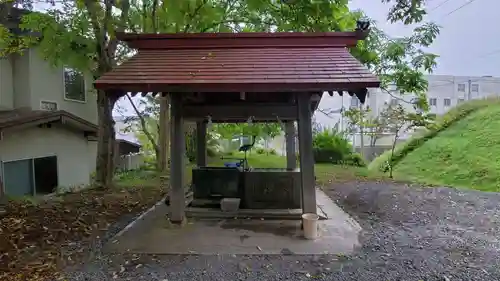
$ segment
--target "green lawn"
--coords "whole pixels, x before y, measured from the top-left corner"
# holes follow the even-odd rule
[[[324,164],[315,164],[315,173],[318,184],[323,185],[334,182],[343,182],[357,180],[365,180],[374,179],[378,180],[384,177],[382,174],[376,171],[368,171],[366,168],[347,166]],[[117,176],[117,184],[123,186],[140,186],[153,187],[159,185],[158,177],[156,173],[149,171],[131,171]],[[282,168],[286,167],[286,158],[282,156],[251,153],[248,157],[249,166],[257,168]],[[223,166],[224,162],[232,160],[223,160],[219,158],[214,158],[209,160],[209,166]],[[185,175],[187,183],[191,180],[191,169],[194,165],[188,165]],[[243,158],[243,154],[236,154],[228,157]]]
[[[395,168],[395,178],[403,176],[411,180],[427,184],[469,188],[486,191],[500,191],[500,105],[495,105],[478,110],[452,125],[433,138],[429,139],[421,146],[402,159]]]
[[[384,176],[381,173],[373,171],[369,171],[365,168],[357,167],[326,164],[315,164],[315,175],[319,184],[326,184],[335,181],[368,180],[366,179],[379,179]],[[286,167],[286,157],[277,155],[269,155],[252,153],[248,155],[248,162],[251,167],[260,168],[282,168]],[[230,161],[229,160],[213,159],[210,164],[216,166],[222,166],[224,162]],[[243,154],[236,154],[231,157],[243,158]]]

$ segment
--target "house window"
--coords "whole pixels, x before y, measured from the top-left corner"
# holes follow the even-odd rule
[[[471,87],[471,92],[479,92],[479,85],[477,84],[472,84]]]
[[[57,111],[58,109],[57,103],[55,102],[45,101],[41,101],[41,103],[40,107],[42,110],[53,111]]]
[[[437,99],[435,98],[430,98],[429,101],[430,106],[436,106],[437,104]]]
[[[47,157],[8,161],[3,162],[3,185],[5,194],[13,196],[18,196],[42,194],[48,194],[53,192],[58,185],[58,171],[57,156],[49,156]]]
[[[447,98],[445,98],[444,101],[444,106],[451,106],[451,99]]]
[[[85,81],[84,76],[81,72],[71,68],[64,68],[64,73],[65,99],[73,101],[82,102],[86,102]]]
[[[461,83],[462,84],[458,84],[458,91],[461,92],[465,92],[465,84]]]
[[[458,104],[463,103],[465,100],[463,98],[459,98],[458,100]]]

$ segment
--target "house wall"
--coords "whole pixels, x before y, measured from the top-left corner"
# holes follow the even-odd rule
[[[29,80],[30,74],[30,59],[29,52],[24,52],[23,54],[19,54],[13,55],[12,63],[13,83],[13,108],[26,107],[30,107],[31,103],[31,88]]]
[[[13,78],[12,57],[8,57],[6,58],[0,59],[0,109],[9,109],[13,107]]]
[[[85,102],[74,101],[65,99],[64,74],[62,66],[55,67],[41,58],[36,49],[29,49],[21,55],[12,55],[10,59],[6,59],[0,60],[0,106],[8,109],[24,107],[28,107],[34,110],[40,110],[40,105],[42,100],[56,102],[59,110],[65,110],[97,125],[97,106],[96,96],[93,91],[92,80],[89,74],[86,77],[86,94],[87,98]]]
[[[96,156],[94,146],[88,141],[82,137],[82,133],[76,133],[60,127],[53,127],[51,128],[33,128],[4,134],[3,138],[0,142],[0,161],[9,161],[56,155],[58,160],[58,167],[59,187],[67,187],[86,185],[90,183],[91,166],[88,161],[93,158],[94,165]]]
[[[93,174],[96,170],[97,145],[97,141],[87,141],[88,154],[89,168],[90,173]]]
[[[58,103],[58,109],[67,111],[95,124],[97,124],[97,104],[96,96],[93,92],[92,79],[87,75],[86,80],[86,102],[71,101],[66,99],[64,94],[65,92],[63,67],[54,67],[40,57],[36,49],[30,49],[29,55],[30,59],[30,80],[31,91],[30,104],[33,109],[40,109],[40,102],[43,100],[53,101]]]

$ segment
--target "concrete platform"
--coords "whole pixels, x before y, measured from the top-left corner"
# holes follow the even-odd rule
[[[320,229],[320,237],[313,241],[303,239],[299,221],[287,220],[224,219],[189,219],[184,226],[171,225],[167,219],[167,208],[164,204],[160,204],[121,235],[113,239],[105,246],[105,250],[111,252],[121,252],[151,254],[293,254],[301,255],[348,253],[354,250],[359,244],[358,237],[361,227],[348,215],[332,202],[330,198],[321,191],[317,189],[317,197],[318,207],[328,219],[319,221]]]

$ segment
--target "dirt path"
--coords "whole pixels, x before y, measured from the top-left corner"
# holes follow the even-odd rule
[[[79,266],[68,268],[68,280],[215,280],[222,281],[245,280],[350,280],[354,281],[383,280],[401,280],[405,281],[434,280],[450,281],[461,280],[500,281],[500,243],[497,238],[500,228],[500,194],[474,192],[443,188],[424,189],[413,187],[375,183],[346,183],[333,186],[325,191],[342,207],[359,221],[365,230],[362,237],[363,245],[353,256],[300,256],[286,255],[276,256],[137,256],[131,255],[109,256],[96,252],[93,259]]]

